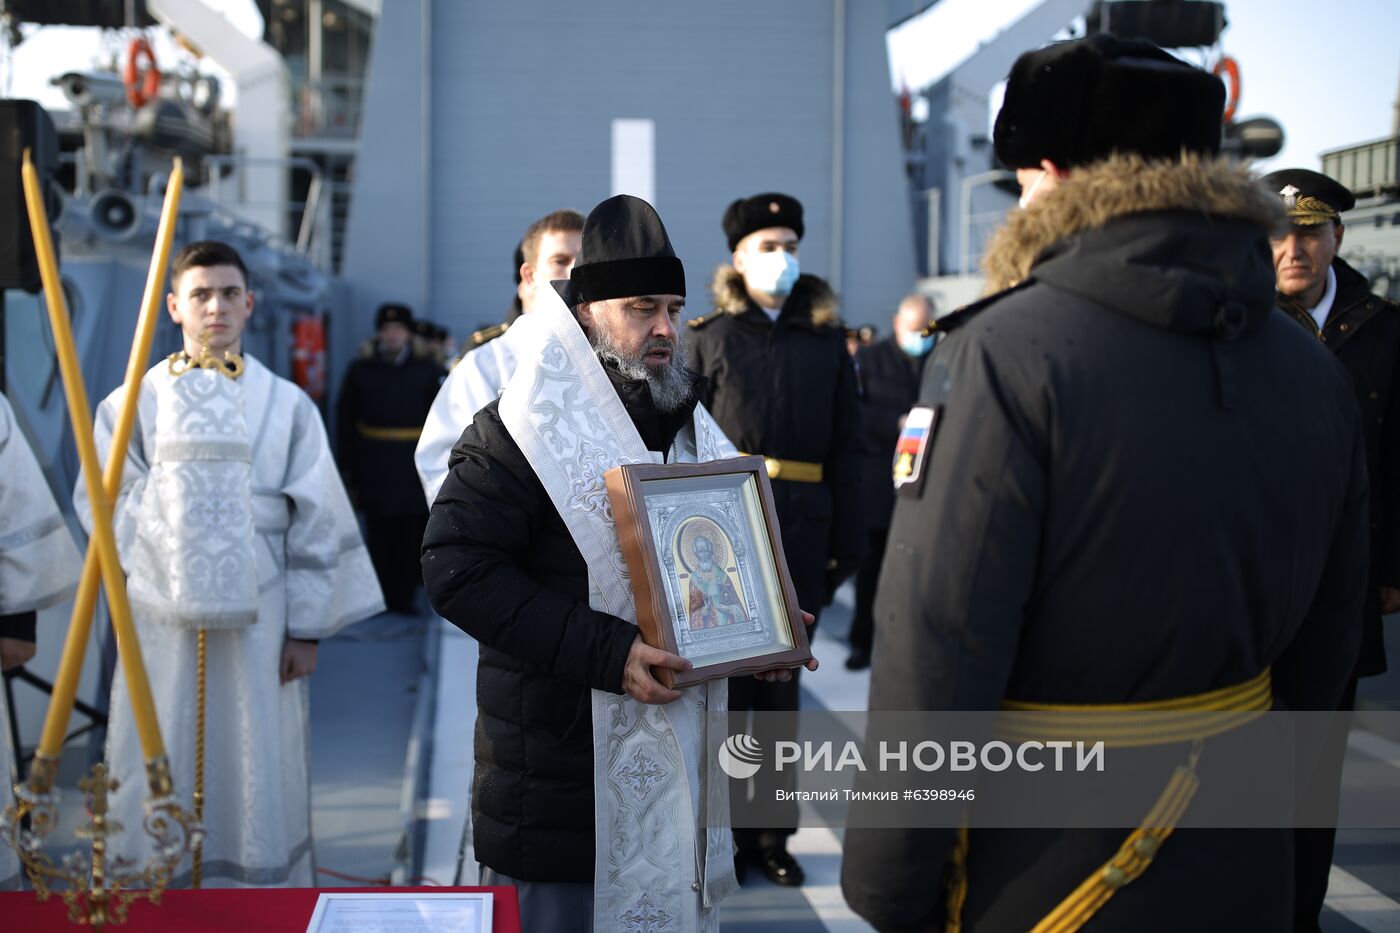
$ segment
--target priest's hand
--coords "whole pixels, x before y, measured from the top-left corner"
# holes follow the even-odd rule
[[[1381,612],[1386,615],[1392,614],[1400,611],[1400,588],[1388,587],[1381,587],[1380,594],[1380,602]]]
[[[288,639],[284,641],[279,668],[281,684],[286,684],[310,674],[314,671],[318,644],[311,642]]]
[[[792,669],[784,668],[782,669],[772,669],[754,674],[755,679],[763,680],[769,682],[786,682],[792,679]],[[814,623],[816,618],[811,614],[801,610],[802,621],[809,630]],[[819,665],[817,660],[814,656],[803,665],[808,671],[815,671]]]
[[[21,666],[33,658],[36,653],[36,644],[32,641],[10,638],[0,638],[0,670],[10,670]]]
[[[665,704],[680,698],[681,692],[665,687],[651,675],[651,667],[661,667],[680,672],[688,671],[694,666],[691,662],[677,655],[645,644],[639,634],[633,642],[624,666],[623,679],[623,691],[639,702],[650,704]]]

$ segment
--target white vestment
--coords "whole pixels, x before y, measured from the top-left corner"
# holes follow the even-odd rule
[[[595,830],[594,930],[653,929],[679,933],[719,930],[717,903],[736,888],[729,820],[728,780],[717,768],[718,737],[707,728],[707,713],[726,710],[727,682],[722,679],[682,690],[682,698],[663,706],[639,703],[628,696],[592,690]],[[610,507],[603,473],[620,463],[659,462],[662,455],[648,451],[612,384],[577,323],[556,297],[531,313],[538,323],[529,342],[518,348],[518,367],[500,402],[501,419],[538,476],[588,565],[591,607],[636,624],[634,598]],[[732,447],[703,406],[697,406],[691,422],[677,435],[667,462],[719,460]]]
[[[414,453],[415,465],[430,509],[448,472],[448,461],[451,450],[479,410],[497,398],[514,373],[518,348],[529,341],[531,315],[525,313],[511,323],[504,334],[468,352],[452,369],[440,388],[430,409]]]
[[[314,886],[315,879],[310,835],[308,701],[307,678],[281,685],[278,661],[286,638],[325,639],[344,626],[382,611],[382,596],[331,453],[321,418],[309,396],[247,355],[245,373],[238,379],[247,438],[251,441],[251,510],[257,588],[256,621],[244,628],[209,628],[203,872],[205,886]],[[195,726],[196,632],[159,612],[148,614],[150,603],[133,599],[133,612],[178,799],[189,802],[193,787]],[[172,376],[164,360],[146,373],[114,517],[114,528],[133,595],[152,588],[130,575],[172,541],[139,540],[161,526],[152,513],[168,507],[152,478],[155,466],[180,460],[156,443],[159,399],[170,397]],[[143,758],[120,665],[112,689],[107,755],[112,774],[122,784],[112,797],[112,814],[126,829],[112,844],[113,852],[144,861],[152,852],[151,840],[141,830],[144,802],[148,794]],[[124,390],[118,387],[97,409],[96,442],[105,460]],[[81,481],[75,494],[75,508],[90,529],[90,510]],[[190,884],[188,858],[172,882],[178,887]],[[167,554],[172,568],[180,565],[180,555]]]
[[[8,400],[0,393],[0,616],[16,615],[42,609],[68,598],[75,588],[82,560],[34,455],[19,428]],[[4,691],[0,689],[0,728],[5,732],[0,744],[0,809],[13,803],[11,782],[17,750],[10,748],[9,713]],[[17,856],[9,846],[0,844],[0,891],[19,888],[21,870]]]

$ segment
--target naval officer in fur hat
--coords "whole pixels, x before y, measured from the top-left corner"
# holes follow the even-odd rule
[[[813,609],[829,602],[834,585],[857,569],[865,547],[865,512],[861,477],[863,444],[855,373],[833,289],[821,278],[799,271],[799,246],[804,230],[803,206],[797,199],[781,193],[765,193],[731,202],[721,221],[732,261],[719,267],[711,284],[716,312],[689,322],[689,345],[693,368],[707,380],[703,401],[739,450],[766,457],[789,569],[800,605]],[[796,830],[796,804],[786,826],[735,832],[741,852],[740,871],[751,861],[777,885],[800,885],[805,878],[801,866],[787,850],[787,838]],[[731,685],[731,710],[796,711],[800,701],[797,677],[788,682],[768,683],[737,677]],[[756,779],[756,794],[769,801],[777,788],[763,783],[774,776],[765,770]]]
[[[1346,373],[1302,330],[1275,310],[1268,238],[1283,223],[1281,204],[1242,169],[1218,159],[1224,89],[1218,80],[1147,43],[1099,35],[1026,53],[1014,64],[995,129],[996,153],[1019,175],[1026,197],[989,246],[984,265],[994,295],[944,319],[896,464],[897,504],[877,602],[870,710],[996,710],[1003,705],[1144,708],[1166,701],[1182,710],[1336,709],[1351,675],[1360,639],[1366,544],[1365,454],[1358,414]],[[1292,925],[1292,830],[1182,830],[1074,829],[977,829],[979,798],[968,811],[971,829],[847,829],[842,884],[847,901],[880,929],[1046,930],[1285,930]],[[1160,785],[1142,788],[1148,800],[1164,795],[1175,764],[1194,770],[1190,741],[1155,749],[1165,760]],[[1199,764],[1213,764],[1207,740]]]
[[[1348,370],[1361,411],[1370,480],[1370,572],[1364,588],[1364,635],[1356,669],[1342,703],[1347,710],[1354,707],[1357,678],[1382,674],[1387,670],[1381,615],[1400,611],[1400,489],[1396,485],[1400,461],[1400,382],[1395,371],[1400,355],[1400,305],[1371,293],[1370,282],[1339,256],[1345,230],[1341,215],[1356,204],[1350,190],[1324,174],[1305,169],[1286,169],[1265,175],[1261,183],[1283,201],[1290,224],[1272,240],[1278,306],[1331,352]],[[1296,835],[1297,930],[1317,930],[1328,884],[1335,837],[1333,829],[1300,829]],[[1345,751],[1345,728],[1337,729],[1331,755],[1340,763]],[[1328,788],[1334,796],[1338,787],[1334,774]]]

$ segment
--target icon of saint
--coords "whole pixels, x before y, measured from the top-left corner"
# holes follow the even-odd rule
[[[689,573],[687,584],[687,605],[690,630],[709,629],[748,621],[748,610],[725,565],[730,548],[722,530],[707,519],[687,523],[681,533],[684,562]]]

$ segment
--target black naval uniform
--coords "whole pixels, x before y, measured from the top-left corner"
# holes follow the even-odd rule
[[[1335,710],[1356,661],[1366,550],[1365,452],[1350,381],[1342,367],[1274,306],[1267,232],[1281,217],[1245,172],[1218,164],[1144,166],[1123,158],[1090,166],[1007,222],[987,261],[993,284],[1018,286],[954,315],[926,370],[920,401],[938,412],[919,477],[898,497],[878,602],[870,710],[995,710],[1008,699],[1037,704],[1122,704],[1186,697],[1245,683],[1269,669],[1277,708]],[[1144,871],[1091,916],[1088,930],[1287,930],[1292,922],[1291,830],[1187,830],[1172,833]],[[1128,830],[994,830],[973,828],[967,840],[961,928],[966,933],[1030,930],[1118,852]],[[940,880],[954,847],[953,829],[850,829],[845,838],[842,890],[853,908],[883,930],[941,928],[948,907]]]
[[[1277,298],[1280,307],[1337,356],[1350,374],[1361,411],[1370,483],[1370,575],[1365,585],[1364,632],[1361,653],[1343,702],[1343,709],[1355,708],[1356,678],[1381,674],[1387,669],[1383,638],[1380,599],[1381,587],[1400,587],[1400,498],[1395,488],[1395,472],[1400,466],[1400,412],[1395,409],[1400,390],[1396,377],[1397,356],[1400,352],[1400,306],[1372,294],[1369,281],[1338,256],[1330,264],[1336,291],[1320,327],[1311,312],[1281,292]],[[1340,223],[1341,213],[1354,207],[1355,198],[1347,188],[1323,174],[1304,169],[1284,169],[1264,177],[1262,184],[1283,199],[1291,222],[1300,233],[1323,224]],[[1329,881],[1335,840],[1335,828],[1305,828],[1295,833],[1295,931],[1317,931]],[[1348,723],[1340,722],[1333,728],[1321,758],[1331,766],[1316,775],[1311,793],[1318,799],[1330,799],[1334,811],[1340,788],[1340,767],[1345,757]]]
[[[748,299],[741,276],[728,266],[721,268],[712,284],[718,311],[688,323],[690,366],[709,382],[703,402],[727,436],[741,451],[793,463],[820,465],[822,477],[818,482],[785,479],[781,467],[772,485],[789,567],[801,607],[816,616],[827,599],[828,560],[850,565],[863,554],[864,509],[861,494],[861,424],[854,370],[836,311],[836,297],[827,284],[818,277],[802,274],[782,308],[776,323]]]
[[[1370,577],[1366,590],[1364,635],[1356,672],[1359,677],[1377,676],[1387,670],[1379,598],[1380,587],[1400,587],[1400,489],[1396,489],[1400,468],[1400,381],[1397,377],[1397,365],[1400,361],[1400,304],[1372,294],[1368,280],[1339,257],[1331,264],[1337,280],[1337,295],[1321,330],[1311,315],[1287,296],[1278,295],[1278,305],[1332,351],[1351,374],[1355,394],[1361,410],[1371,488],[1371,544]]]
[[[856,365],[859,375],[860,402],[865,436],[865,467],[863,475],[869,550],[861,565],[856,581],[856,604],[850,636],[851,652],[868,656],[872,646],[874,597],[894,505],[891,468],[902,420],[916,401],[927,355],[915,357],[904,351],[894,335],[856,351]]]
[[[725,433],[741,451],[783,461],[771,483],[787,561],[800,607],[816,616],[829,597],[829,560],[853,571],[863,552],[865,532],[861,482],[861,428],[854,370],[845,342],[845,331],[836,314],[836,296],[818,276],[801,275],[774,322],[748,298],[741,275],[727,265],[719,270],[712,285],[718,311],[688,323],[690,364],[709,384],[701,400]],[[797,669],[789,682],[770,683],[750,677],[730,678],[729,710],[798,710],[800,691]],[[740,848],[751,854],[795,830],[796,806],[792,806],[792,824],[761,835],[736,831]],[[819,482],[795,471],[820,469]]]
[[[421,579],[418,555],[428,514],[413,462],[413,452],[427,415],[445,374],[432,359],[414,354],[407,346],[397,358],[386,359],[371,340],[347,369],[337,402],[337,436],[340,462],[360,510],[365,514],[367,544],[389,611],[414,613],[414,598]]]

